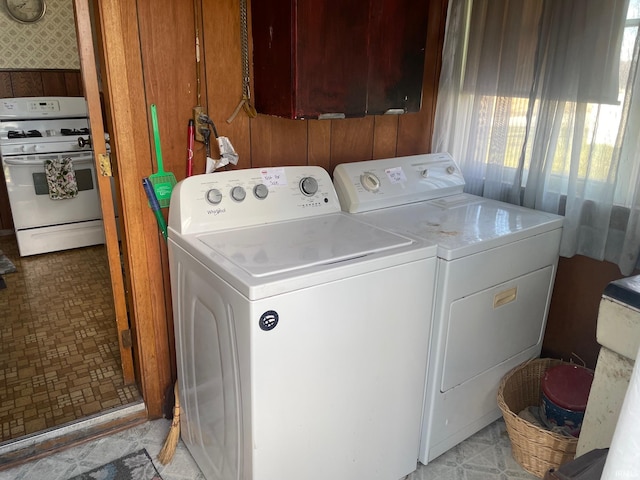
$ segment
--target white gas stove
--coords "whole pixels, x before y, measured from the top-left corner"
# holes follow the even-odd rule
[[[0,99],[0,153],[20,255],[24,256],[104,243],[104,233],[90,133],[86,101],[83,97],[21,97]],[[60,181],[72,186],[66,195],[53,195],[50,169],[48,178],[46,167],[54,162],[65,165],[64,175]]]

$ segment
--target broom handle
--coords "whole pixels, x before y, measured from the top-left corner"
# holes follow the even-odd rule
[[[158,173],[164,173],[162,155],[159,130],[158,123],[156,106],[154,103],[150,105],[151,112],[153,133],[156,153],[156,157],[158,166]]]

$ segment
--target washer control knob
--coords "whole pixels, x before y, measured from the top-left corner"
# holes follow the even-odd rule
[[[269,191],[267,186],[264,184],[258,184],[254,186],[253,191],[255,197],[259,199],[265,199],[268,195]]]
[[[446,168],[446,170],[447,174],[451,174],[455,173],[456,170],[454,166],[451,165]]]
[[[420,172],[421,177],[425,178],[429,177],[429,170],[427,169],[425,169]]]
[[[360,175],[360,182],[365,189],[370,192],[374,192],[374,193],[378,191],[380,187],[380,181],[378,177],[374,174],[370,172],[366,172]]]
[[[240,202],[244,200],[246,196],[246,192],[244,188],[240,186],[234,186],[231,191],[231,195],[232,199],[238,202]]]
[[[302,193],[307,196],[312,196],[317,193],[318,189],[318,184],[316,179],[312,177],[305,177],[300,180],[299,187]]]
[[[222,202],[222,196],[221,191],[215,188],[212,188],[206,192],[205,197],[206,201],[213,205],[216,205]]]

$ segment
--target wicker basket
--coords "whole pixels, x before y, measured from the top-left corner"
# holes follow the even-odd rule
[[[540,477],[544,476],[547,471],[573,459],[575,455],[578,439],[561,435],[536,426],[519,417],[518,413],[529,406],[539,406],[541,402],[541,380],[545,371],[550,367],[566,363],[560,360],[550,359],[534,359],[517,366],[505,375],[500,383],[497,396],[499,408],[501,409],[512,446],[513,457],[525,470]]]

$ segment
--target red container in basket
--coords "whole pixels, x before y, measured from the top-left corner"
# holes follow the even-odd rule
[[[572,435],[576,437],[579,435],[594,375],[593,371],[577,365],[564,364],[549,368],[545,373],[541,381],[542,395],[542,415],[550,425],[563,427]]]

